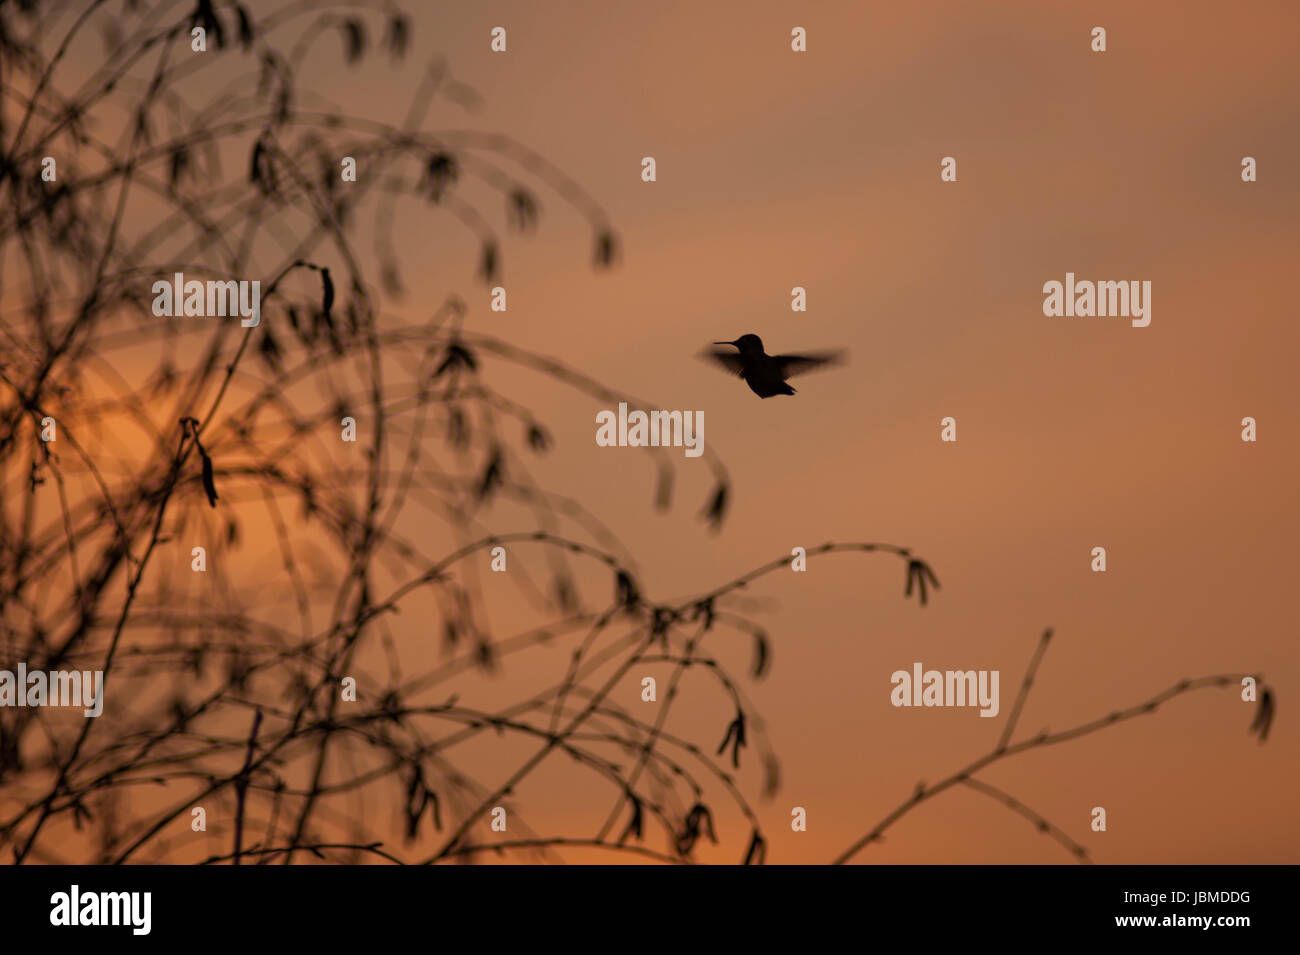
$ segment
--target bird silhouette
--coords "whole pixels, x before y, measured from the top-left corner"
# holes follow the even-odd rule
[[[756,334],[746,334],[732,342],[716,342],[712,344],[735,346],[736,353],[720,349],[706,349],[702,356],[713,360],[734,374],[744,379],[754,393],[764,398],[780,395],[793,395],[797,392],[786,381],[789,377],[828,365],[842,363],[846,353],[842,350],[815,352],[803,354],[766,355],[761,339]]]

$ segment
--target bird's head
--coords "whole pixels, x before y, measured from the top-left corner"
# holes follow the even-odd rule
[[[747,354],[751,353],[762,354],[764,350],[762,342],[758,335],[750,334],[745,334],[734,341],[714,342],[714,344],[725,345],[733,345],[743,354]]]

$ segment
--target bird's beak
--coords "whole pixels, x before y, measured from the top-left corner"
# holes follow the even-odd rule
[[[721,341],[719,342],[713,342],[713,344],[720,345],[733,345],[737,344],[733,341]]]

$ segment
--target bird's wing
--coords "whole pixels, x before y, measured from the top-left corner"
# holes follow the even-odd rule
[[[842,350],[814,352],[805,354],[787,354],[773,356],[781,370],[782,377],[786,378],[819,368],[834,365],[843,364],[846,357],[846,352]]]
[[[743,362],[739,354],[733,351],[726,351],[719,349],[705,349],[699,357],[710,359],[718,363],[731,373],[737,376],[742,374],[744,366]]]

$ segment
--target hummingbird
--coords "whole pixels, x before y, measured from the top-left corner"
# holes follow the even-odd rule
[[[752,390],[762,399],[778,395],[793,395],[797,392],[785,381],[790,377],[825,365],[842,363],[845,353],[841,350],[798,354],[766,355],[761,339],[756,334],[746,334],[733,341],[712,344],[734,346],[738,351],[734,353],[720,349],[707,349],[702,356],[713,359],[729,371],[743,378]]]

